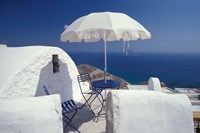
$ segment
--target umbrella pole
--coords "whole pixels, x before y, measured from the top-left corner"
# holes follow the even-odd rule
[[[127,41],[127,46],[126,55],[128,55],[129,48],[130,44],[129,46],[129,41]]]
[[[107,68],[107,51],[106,40],[104,40],[104,59],[105,63],[104,61],[105,66],[104,71],[104,80],[106,84],[106,80]]]
[[[125,41],[123,41],[123,53],[125,53]]]

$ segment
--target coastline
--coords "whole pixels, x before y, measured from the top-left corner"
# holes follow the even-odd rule
[[[90,65],[86,64],[80,64],[82,65],[78,65],[77,68],[80,74],[82,74],[86,73],[90,74],[91,79],[92,81],[99,80],[103,80],[104,78],[104,71],[100,69]],[[131,83],[129,83],[125,80],[112,74],[108,73],[107,72],[106,78],[109,79],[113,79],[119,81],[121,83],[120,88],[124,89],[128,89],[125,87],[130,84]]]
[[[108,72],[113,74],[124,79],[131,84],[139,84],[144,81],[148,81],[149,77],[159,77],[160,81],[164,83],[171,88],[200,88],[200,81],[199,77],[200,69],[200,62],[196,62],[200,59],[200,54],[177,54],[143,53],[137,53],[138,56],[130,56],[132,55],[127,56],[121,53],[108,53]],[[88,64],[103,70],[104,66],[104,57],[103,53],[86,53],[82,52],[76,53],[70,52],[69,55],[74,61],[76,65],[84,64]]]

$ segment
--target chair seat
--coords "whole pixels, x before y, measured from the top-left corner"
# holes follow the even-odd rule
[[[90,90],[83,92],[83,94],[95,94],[97,93],[93,90]]]

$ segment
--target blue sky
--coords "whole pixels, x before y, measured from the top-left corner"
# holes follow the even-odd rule
[[[139,22],[152,33],[152,39],[143,41],[130,41],[130,49],[139,52],[186,53],[200,53],[200,0],[97,0],[31,0],[0,0],[0,43],[4,43],[10,46],[44,45],[58,46],[64,49],[68,52],[89,51],[96,52],[103,51],[103,42],[85,43],[64,43],[60,42],[60,35],[64,30],[64,25],[68,25],[78,18],[93,12],[104,12],[102,11],[120,12],[125,13]],[[122,51],[123,41],[117,42],[108,42],[108,52],[115,52]]]

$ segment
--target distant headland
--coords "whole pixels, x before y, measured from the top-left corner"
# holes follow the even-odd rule
[[[89,73],[92,79],[92,81],[97,80],[104,79],[104,71],[100,69],[90,65],[86,64],[80,64],[82,65],[77,65],[78,70],[80,74]],[[130,83],[123,79],[112,74],[108,73],[107,74],[107,79],[113,79],[118,80],[121,84],[120,88],[126,89],[126,85],[130,84]],[[148,81],[144,81],[138,84],[142,85],[147,85],[148,83]],[[161,86],[165,86],[165,84],[163,83],[161,83]]]

